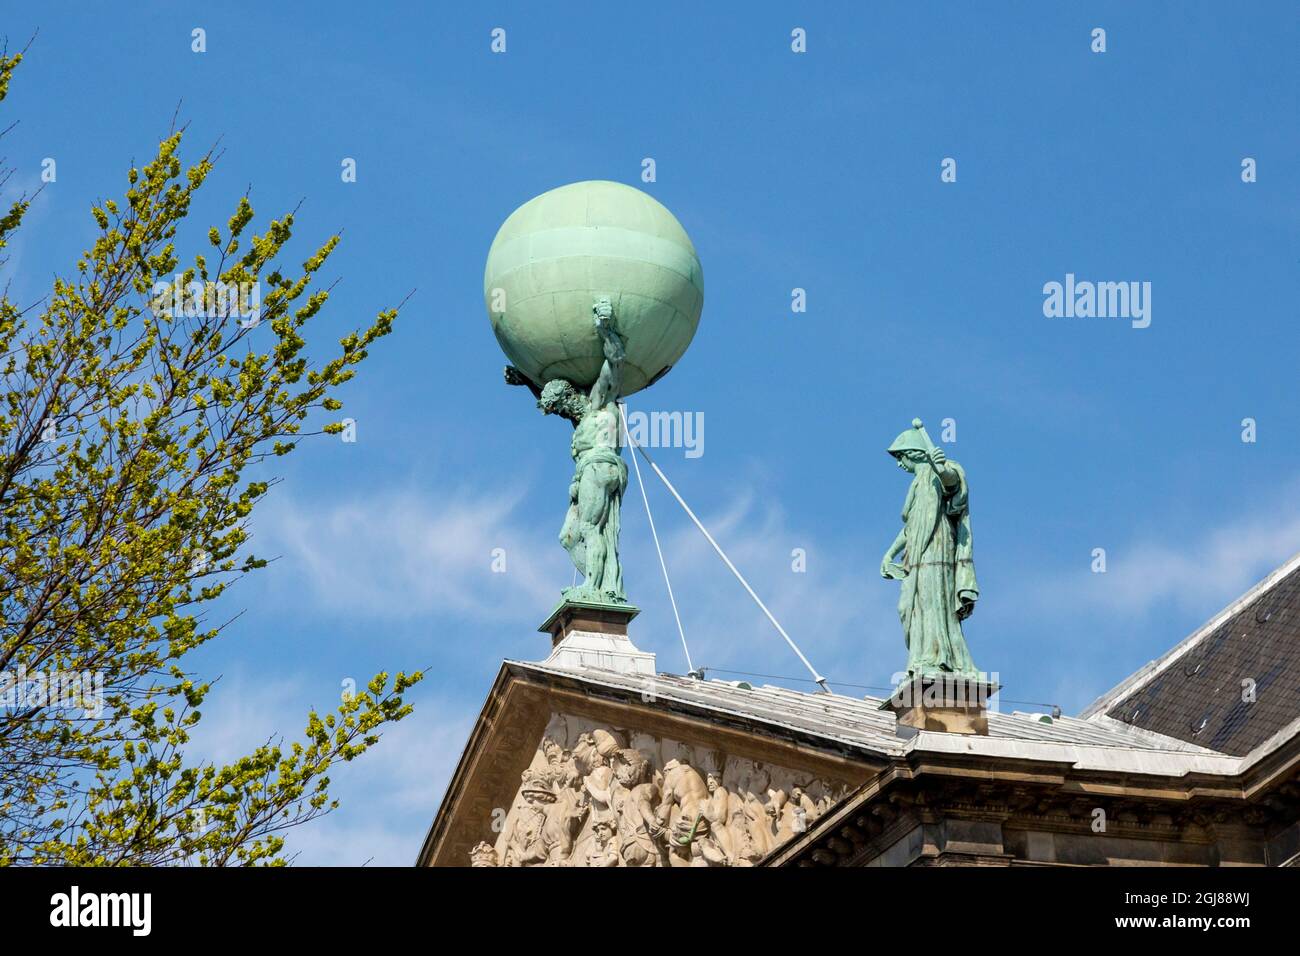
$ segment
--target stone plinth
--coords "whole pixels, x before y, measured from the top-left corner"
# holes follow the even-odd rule
[[[596,669],[652,677],[656,674],[655,654],[638,650],[626,635],[571,630],[554,646],[550,655],[543,663],[548,665],[576,669]]]
[[[655,654],[640,651],[630,640],[627,633],[628,623],[640,612],[635,606],[580,602],[565,598],[538,630],[552,634],[552,651],[544,663],[565,668],[590,668],[654,677],[655,671]]]
[[[903,681],[879,707],[883,710],[891,710],[896,714],[899,727],[920,731],[983,735],[988,735],[987,709],[989,699],[998,691],[998,685],[978,678],[950,675],[924,675]]]
[[[629,623],[639,612],[638,608],[629,604],[617,605],[613,604],[584,602],[564,599],[555,609],[538,630],[552,636],[552,648],[556,647],[570,632],[577,631],[615,636],[627,637]]]

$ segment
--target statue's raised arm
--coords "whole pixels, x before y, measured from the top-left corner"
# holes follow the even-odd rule
[[[603,296],[595,300],[593,307],[593,315],[596,331],[600,337],[605,360],[589,396],[592,408],[601,408],[619,399],[623,382],[623,365],[626,354],[622,338],[613,327],[614,319],[612,305],[609,298]]]

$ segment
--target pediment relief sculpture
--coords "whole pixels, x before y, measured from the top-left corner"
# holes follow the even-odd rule
[[[846,782],[810,777],[809,773],[635,731],[596,726],[592,722],[563,715],[554,715],[502,821],[495,843],[481,842],[470,853],[473,866],[679,867],[749,866],[808,827],[849,790]]]

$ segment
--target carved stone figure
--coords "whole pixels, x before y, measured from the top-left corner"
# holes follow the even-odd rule
[[[794,807],[783,789],[778,789],[769,793],[769,811],[773,820],[774,840],[776,845],[783,843],[794,835],[795,818]]]
[[[586,854],[585,865],[589,867],[606,868],[619,866],[620,860],[619,848],[614,841],[616,830],[616,819],[612,813],[592,814],[592,841]]]
[[[721,772],[709,771],[706,777],[706,785],[709,792],[709,797],[704,806],[703,813],[709,824],[710,831],[729,861],[737,859],[736,840],[732,830],[733,809],[737,810],[743,820],[743,807],[724,786]]]
[[[775,847],[775,835],[767,801],[769,793],[768,786],[769,778],[761,769],[755,768],[754,772],[747,780],[743,791],[744,809],[744,831],[746,842],[742,850],[745,857],[751,862],[757,862]]]
[[[548,823],[555,842],[548,855],[548,860],[554,862],[567,860],[572,854],[576,834],[589,809],[588,794],[576,786],[581,776],[571,753],[547,736],[542,742],[542,750],[547,760],[547,768],[543,773],[549,782],[556,801],[548,810]]]
[[[664,766],[661,802],[656,812],[656,820],[663,831],[671,835],[669,842],[669,863],[675,866],[691,866],[691,840],[682,841],[682,833],[689,833],[693,835],[703,815],[704,805],[709,795],[705,781],[698,771],[678,758],[673,758]]]
[[[790,829],[792,833],[797,834],[806,831],[808,824],[820,814],[817,804],[808,795],[801,785],[796,784],[791,791],[790,800],[788,805],[792,820]]]
[[[616,755],[615,774],[620,789],[616,797],[616,809],[620,816],[620,856],[625,866],[661,866],[660,850],[656,840],[663,832],[655,816],[656,786],[648,779],[650,768],[647,758],[637,750],[626,747]]]
[[[553,828],[547,811],[555,802],[556,798],[544,776],[534,771],[525,771],[520,792],[524,805],[515,819],[506,839],[505,867],[523,867],[544,865],[551,861],[553,852],[560,842]]]
[[[806,830],[809,823],[819,815],[816,804],[807,795],[802,786],[796,784],[787,798],[783,791],[777,791],[776,797],[772,802],[777,805],[776,826],[776,844],[781,844]]]
[[[618,551],[621,502],[629,472],[621,454],[619,410],[616,403],[623,385],[624,342],[615,330],[612,306],[608,297],[600,297],[593,306],[594,326],[603,346],[604,362],[589,395],[583,395],[569,380],[554,378],[540,388],[512,365],[505,370],[506,383],[528,386],[538,400],[537,405],[545,414],[556,414],[569,420],[575,429],[570,446],[576,469],[569,489],[569,506],[559,539],[585,581],[563,591],[565,599],[584,602],[626,604]]]
[[[517,792],[495,847],[480,843],[471,853],[471,865],[609,867],[642,866],[700,867],[752,865],[790,836],[802,831],[848,790],[844,784],[798,776],[793,771],[638,732],[595,726],[592,722],[555,715],[548,726]]]
[[[907,671],[912,678],[939,675],[980,676],[964,638],[961,622],[971,615],[979,595],[974,570],[966,472],[931,442],[919,419],[913,420],[913,427],[902,432],[887,449],[902,469],[914,475],[902,510],[903,528],[882,558],[881,575],[903,582],[898,609],[909,653]],[[894,561],[902,554],[902,564]]]
[[[620,742],[612,735],[606,731],[598,729],[592,733],[584,733],[579,739],[579,743],[574,752],[576,765],[582,776],[582,782],[593,816],[607,813],[612,807],[612,790],[615,784],[613,769],[610,763],[614,755],[621,747]]]
[[[688,867],[719,867],[729,865],[729,860],[707,818],[701,814],[692,821],[684,816],[680,817],[673,832],[674,842],[677,846],[687,847]]]
[[[817,815],[819,811],[816,803],[807,793],[802,785],[796,783],[791,792],[791,802],[803,809],[811,816]]]
[[[471,867],[499,867],[498,856],[494,847],[485,842],[480,842],[470,850]]]

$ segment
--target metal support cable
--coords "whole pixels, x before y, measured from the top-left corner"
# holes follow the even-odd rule
[[[642,478],[636,456],[634,453],[632,459],[639,489],[641,493],[654,543],[658,556],[677,627],[685,655],[689,674],[693,676],[702,676],[694,667],[684,633],[666,565],[658,537],[656,528]],[[627,427],[625,406],[621,401],[618,405],[623,431],[629,445],[635,447]]]
[[[668,478],[643,448],[633,441],[626,426],[626,419],[624,415],[623,422],[629,445],[643,457],[723,561],[811,674],[823,692],[832,693],[826,681],[808,660],[729,558],[704,525],[687,504]]]

